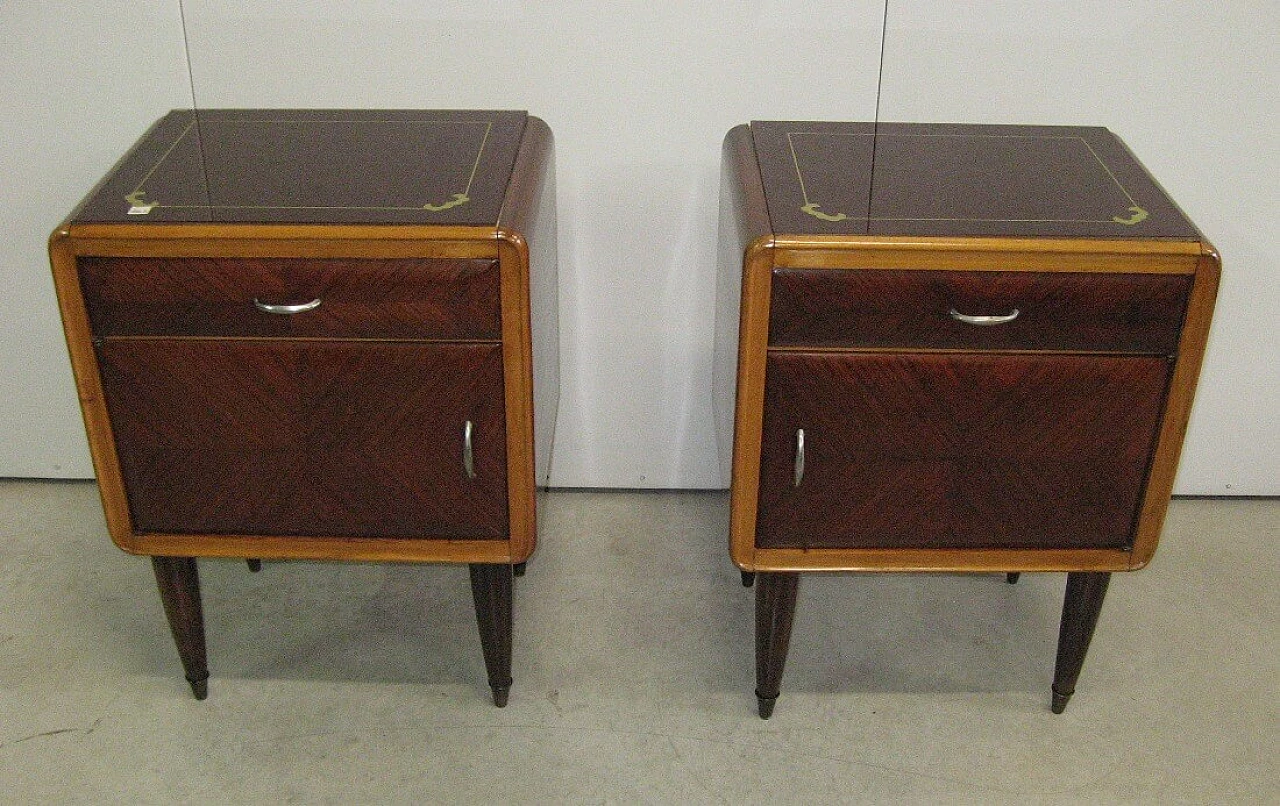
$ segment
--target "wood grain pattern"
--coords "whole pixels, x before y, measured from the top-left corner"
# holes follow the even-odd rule
[[[757,546],[771,548],[832,548],[1121,549],[1130,546],[1148,461],[1159,420],[1169,368],[1165,359],[1150,357],[788,353],[769,357],[764,410]],[[805,472],[800,487],[793,486],[796,430],[805,429]]]
[[[98,352],[134,529],[139,532],[213,534],[506,539],[506,440],[501,398],[501,354],[497,346],[441,344],[134,339],[105,341]],[[465,478],[462,460],[463,423],[474,421],[476,479]]]
[[[780,234],[776,236],[777,253],[776,265],[781,268],[862,269],[944,271],[1035,271],[1040,272],[1194,274],[1199,256],[1199,244],[1179,241],[1163,242],[1009,238],[969,238],[858,236],[839,238],[828,236],[799,236]]]
[[[890,347],[903,349],[1050,350],[1172,354],[1176,349],[1192,278],[1174,275],[1007,272],[982,272],[779,270],[773,272],[769,346]],[[993,326],[974,326],[951,317],[952,309],[966,314],[1003,315],[1018,311],[1012,322]]]
[[[758,548],[749,555],[753,566],[761,571],[888,572],[917,572],[980,573],[1018,571],[1034,572],[1091,571],[1128,571],[1131,554],[1130,549],[987,549],[967,548],[847,548],[825,549]]]
[[[109,533],[114,543],[126,551],[130,550],[133,536],[111,421],[106,408],[101,376],[98,368],[87,310],[79,282],[73,241],[65,229],[59,228],[50,236],[49,249],[55,289],[93,464]]]
[[[79,262],[81,282],[96,337],[131,335],[372,338],[401,338],[455,340],[495,339],[499,338],[498,271],[496,261],[423,259],[361,260],[185,258],[83,258]],[[254,299],[273,304],[300,303],[318,299],[322,303],[315,310],[293,315],[266,314],[253,306]]]
[[[208,694],[208,672],[205,634],[197,562],[194,558],[156,556],[152,558],[153,569],[163,606],[187,679],[197,700],[205,700]]]

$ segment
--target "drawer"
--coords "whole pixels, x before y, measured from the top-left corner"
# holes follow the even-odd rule
[[[940,349],[1089,351],[1152,354],[1175,354],[1192,279],[1188,276],[1145,274],[867,270],[780,269],[773,272],[769,346],[936,348]],[[1017,316],[1000,324],[973,324],[952,315],[1007,317],[1016,310]]]
[[[496,340],[500,338],[499,273],[496,261],[457,259],[393,259],[87,258],[79,260],[79,274],[95,337],[128,336],[316,337],[457,340]],[[313,309],[288,315],[262,311],[254,301],[270,305],[297,305],[320,300]]]

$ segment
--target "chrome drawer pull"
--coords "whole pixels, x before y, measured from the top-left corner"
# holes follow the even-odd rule
[[[260,301],[256,296],[253,300],[254,306],[260,311],[265,313],[287,315],[301,313],[313,310],[321,305],[321,299],[317,298],[309,302],[297,304],[275,304],[267,303]]]
[[[794,464],[794,469],[793,486],[798,488],[802,482],[805,470],[805,434],[804,429],[797,429],[796,436],[796,448]]]
[[[465,422],[463,433],[463,464],[464,470],[468,479],[474,479],[476,475],[474,467],[474,460],[472,439],[473,435],[473,423],[469,420]]]
[[[972,325],[987,326],[1004,324],[1012,321],[1017,318],[1020,312],[1017,308],[1013,309],[1011,313],[1003,315],[970,315],[961,313],[954,308],[949,311],[950,316],[954,319]]]

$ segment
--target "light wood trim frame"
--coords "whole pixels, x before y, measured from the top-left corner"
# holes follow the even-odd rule
[[[1178,354],[1165,405],[1165,410],[1138,520],[1129,571],[1146,567],[1155,552],[1171,496],[1182,447],[1206,347],[1221,274],[1221,260],[1215,249],[1206,242],[1198,263],[1178,349]]]
[[[915,238],[814,236],[797,238],[779,236],[776,240],[778,252],[775,267],[781,268],[1007,271],[1195,274],[1200,256],[1199,242],[1177,241],[1135,242],[1129,241],[1010,238]]]
[[[754,570],[784,571],[927,572],[1066,571],[1103,571],[1123,569],[1128,565],[1130,552],[1122,550],[1086,549],[1058,550],[1030,549],[1023,550],[989,549],[756,549]]]
[[[744,259],[738,366],[738,389],[731,503],[730,546],[732,560],[745,571],[1128,571],[1145,567],[1155,551],[1170,495],[1205,347],[1220,275],[1220,259],[1212,247],[1205,242],[971,238],[805,237],[777,236],[755,242]],[[1149,273],[1195,275],[1157,443],[1134,532],[1134,544],[1130,550],[1080,549],[768,549],[755,547],[761,439],[772,269],[776,268],[978,270]]]
[[[505,398],[509,537],[513,562],[523,562],[535,549],[536,535],[533,400],[529,284],[529,249],[522,238],[499,234],[498,240],[501,293],[502,345]]]
[[[759,566],[755,547],[768,332],[770,312],[772,270],[774,261],[774,242],[772,236],[762,236],[750,244],[745,252],[740,313],[730,511],[730,551],[732,560],[743,570],[775,570]]]
[[[74,243],[66,229],[61,228],[53,233],[49,241],[49,252],[55,288],[65,336],[99,491],[110,536],[121,549],[135,554],[133,531],[112,427],[106,406],[101,377],[93,347],[93,339],[86,305],[80,285]]]
[[[515,563],[527,559],[534,546],[532,425],[528,310],[528,250],[516,235],[502,235],[493,227],[425,227],[253,225],[94,225],[61,226],[50,238],[49,249],[54,282],[108,530],[114,543],[127,553],[152,555],[244,557],[268,559],[335,559],[418,562]],[[499,259],[508,463],[509,536],[507,540],[456,540],[421,537],[363,539],[347,537],[135,533],[96,360],[87,309],[78,280],[78,256],[144,257],[293,258],[482,258]]]

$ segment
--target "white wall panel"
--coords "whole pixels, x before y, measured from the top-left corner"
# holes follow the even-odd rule
[[[721,487],[710,406],[717,189],[720,140],[730,127],[755,117],[869,118],[874,113],[883,3],[863,0],[811,4],[794,0],[750,2],[489,2],[362,0],[346,3],[185,1],[196,97],[201,106],[497,107],[527,109],[548,121],[556,136],[560,207],[562,394],[551,482],[560,486]]]
[[[1280,226],[1280,140],[1275,119],[1280,107],[1280,14],[1274,0],[1220,3],[1143,0],[1122,4],[1101,0],[1077,0],[1031,3],[1008,0],[894,0],[889,4],[881,120],[1105,125],[1121,136],[1220,250],[1224,259],[1224,275],[1215,321],[1175,491],[1186,494],[1280,494],[1280,332],[1275,313],[1280,310]]]
[[[178,3],[98,2],[81,1],[57,3],[13,2],[0,5],[0,85],[5,99],[0,111],[0,173],[7,205],[0,217],[0,423],[0,476],[87,477],[92,471],[53,290],[45,243],[51,231],[150,123],[169,108],[191,105]]]
[[[253,0],[88,3],[6,3],[0,15],[5,106],[0,112],[0,172],[11,206],[0,222],[0,476],[83,476],[91,473],[49,278],[44,241],[51,228],[150,122],[168,109],[192,103],[184,61],[182,19],[185,11],[196,101],[202,106],[506,107],[527,109],[547,119],[557,136],[561,213],[562,401],[553,482],[564,486],[707,487],[719,485],[709,401],[717,164],[720,139],[730,126],[754,118],[870,119],[874,111],[883,0],[699,0],[683,3],[498,0],[354,0],[345,3]],[[1226,3],[967,0],[894,0],[889,5],[881,119],[1101,124],[1120,133],[1225,254],[1224,285],[1179,481],[1179,492],[1280,494],[1279,335],[1270,313],[1280,309],[1277,178],[1280,141],[1271,119],[1278,108],[1280,18],[1270,0]]]

